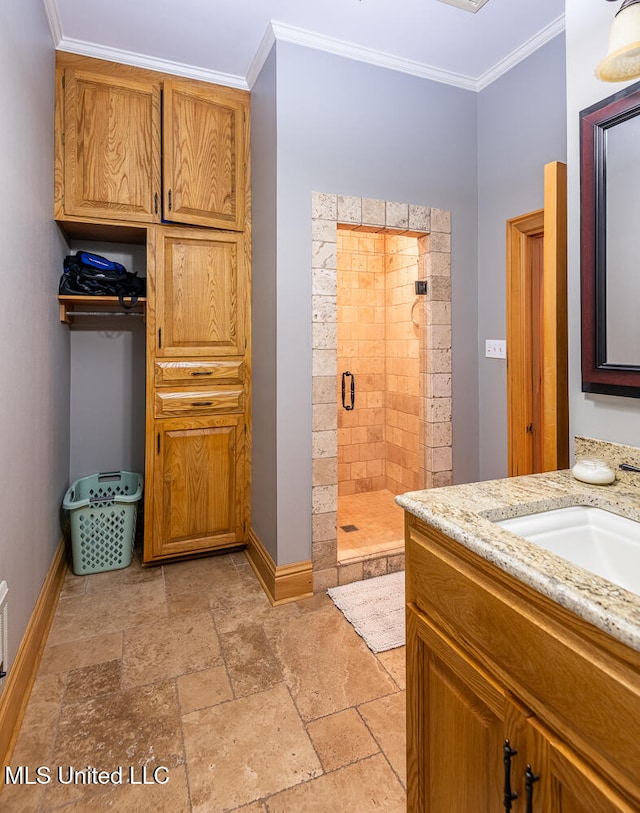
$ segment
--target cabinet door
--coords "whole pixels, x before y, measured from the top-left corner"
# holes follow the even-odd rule
[[[147,81],[66,69],[65,74],[64,153],[65,180],[64,189],[64,208],[65,214],[141,222],[160,221],[160,84]]]
[[[564,744],[550,740],[549,745],[548,767],[550,791],[549,810],[553,813],[634,813],[640,809],[638,802],[626,801],[602,778],[586,765]]]
[[[163,152],[164,208],[165,218],[173,222],[236,230],[243,230],[245,174],[244,137],[246,107],[224,90],[203,83],[198,87],[165,80],[163,88]]]
[[[151,467],[151,478],[147,470],[148,498],[145,508],[150,510],[147,529],[152,533],[145,538],[145,561],[240,545],[245,541],[244,514],[244,417],[240,415],[200,418],[167,419],[155,422],[154,436],[148,439],[147,468]]]
[[[157,357],[191,357],[242,356],[245,351],[245,321],[247,286],[245,273],[243,236],[239,234],[171,228],[160,228],[156,234],[154,256],[150,261],[154,264],[155,290],[147,292],[156,326],[155,335]]]
[[[522,798],[526,750],[517,745],[527,741],[527,721],[519,709],[508,700],[505,693],[421,615],[409,608],[407,618],[407,726],[408,746],[407,779],[409,813],[493,813],[504,808],[505,780],[508,776],[512,791]],[[508,771],[505,775],[505,742],[507,738],[518,753],[510,756]]]

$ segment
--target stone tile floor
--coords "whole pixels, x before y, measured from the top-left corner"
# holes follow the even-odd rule
[[[2,813],[46,813],[53,810],[74,811],[245,813],[317,813],[340,809],[341,813],[405,813],[405,648],[373,655],[326,595],[272,608],[242,552],[143,569],[137,557],[128,569],[81,577],[68,573],[10,767],[15,778],[20,766],[28,766],[30,784],[7,784],[0,795]]]
[[[384,553],[390,555],[404,553],[404,510],[396,504],[394,495],[386,490],[363,492],[351,495],[342,495],[338,497],[337,530],[338,558],[342,564]],[[345,532],[341,526],[354,527],[358,530]]]

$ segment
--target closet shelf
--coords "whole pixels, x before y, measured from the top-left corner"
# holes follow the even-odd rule
[[[60,307],[60,318],[61,322],[72,325],[76,317],[118,317],[141,316],[144,321],[146,314],[146,298],[141,297],[132,309],[122,309],[118,297],[100,296],[83,296],[59,295],[58,299]]]

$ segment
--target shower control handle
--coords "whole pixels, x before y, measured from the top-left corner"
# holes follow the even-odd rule
[[[342,405],[345,410],[349,411],[354,409],[355,401],[355,377],[351,372],[347,371],[342,373]],[[350,402],[346,403],[346,381],[347,377],[350,377]]]

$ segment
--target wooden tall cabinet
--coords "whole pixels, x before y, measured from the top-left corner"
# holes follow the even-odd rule
[[[157,227],[152,230],[148,246],[148,268],[152,269],[153,286],[148,293],[147,330],[147,366],[152,373],[147,378],[147,505],[153,520],[145,539],[145,559],[149,561],[242,544],[248,531],[248,478],[249,382],[247,313],[249,308],[244,235],[237,233],[178,228]]]
[[[407,592],[407,785],[409,813],[493,813],[631,813],[640,810],[640,655],[594,628],[414,517],[407,522],[406,556]]]
[[[55,217],[69,237],[120,242],[145,240],[147,249],[145,487],[145,562],[156,562],[244,545],[249,531],[251,400],[249,106],[248,92],[58,52],[56,71],[56,102]]]

